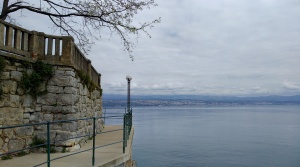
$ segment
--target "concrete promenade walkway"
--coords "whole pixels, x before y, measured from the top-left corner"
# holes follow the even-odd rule
[[[134,130],[132,128],[132,132],[127,143],[126,152],[123,155],[123,144],[121,141],[120,143],[96,149],[95,152],[95,167],[105,167],[116,166],[121,164],[131,159],[131,151],[133,135]],[[44,162],[47,161],[47,153],[31,153],[22,157],[15,157],[9,160],[0,160],[0,167],[31,167]],[[89,151],[73,155],[60,159],[51,162],[51,167],[92,167],[92,150]],[[123,130],[101,134],[98,134],[95,141],[96,147],[123,140]],[[111,125],[109,126],[105,126],[104,131],[109,131],[123,128],[123,126],[115,125]],[[69,152],[67,153],[57,153],[51,154],[51,159],[58,157],[67,155],[76,152]],[[79,151],[88,149],[92,148],[92,140],[89,140]],[[43,167],[47,167],[47,164],[41,166]]]

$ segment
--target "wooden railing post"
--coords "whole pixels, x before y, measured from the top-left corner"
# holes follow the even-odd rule
[[[29,52],[31,52],[31,56],[33,59],[42,58],[43,58],[43,57],[45,53],[45,34],[41,32],[31,31],[30,39],[29,44]]]
[[[74,52],[74,41],[73,37],[69,36],[66,36],[62,38],[62,55],[60,59],[61,62],[68,65],[72,65],[74,66],[73,56]]]

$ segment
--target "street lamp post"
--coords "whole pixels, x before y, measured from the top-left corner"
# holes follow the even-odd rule
[[[127,97],[127,112],[130,112],[130,82],[132,79],[132,77],[128,75],[127,74],[126,79],[128,82]]]

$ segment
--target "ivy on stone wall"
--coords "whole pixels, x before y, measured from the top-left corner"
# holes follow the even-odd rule
[[[96,90],[97,86],[86,73],[81,70],[77,70],[77,74],[80,79],[82,84],[83,84],[85,87],[86,85],[90,92],[92,92],[95,88]]]
[[[40,86],[43,82],[47,82],[53,75],[54,70],[53,69],[52,65],[43,63],[42,61],[37,61],[31,65],[33,70],[31,74],[24,72],[22,77],[20,86],[31,95],[35,97],[39,95],[41,95],[47,93],[46,89],[41,91]]]

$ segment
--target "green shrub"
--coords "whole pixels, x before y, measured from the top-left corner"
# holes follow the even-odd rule
[[[77,74],[80,79],[82,84],[88,88],[90,92],[97,88],[97,85],[91,80],[90,76],[89,76],[84,72],[82,70],[78,70],[77,73]]]
[[[8,160],[14,158],[10,155],[5,155],[0,158],[3,160]]]
[[[22,152],[18,152],[16,155],[17,157],[21,157],[26,155],[28,154],[24,151],[20,151]]]
[[[35,146],[41,145],[43,146],[39,146],[40,147],[46,148],[44,147],[46,147],[45,142],[46,144],[46,140],[39,138],[36,136],[35,135],[32,139],[32,144],[31,142],[30,147],[34,147]],[[45,144],[43,145],[41,144]]]

